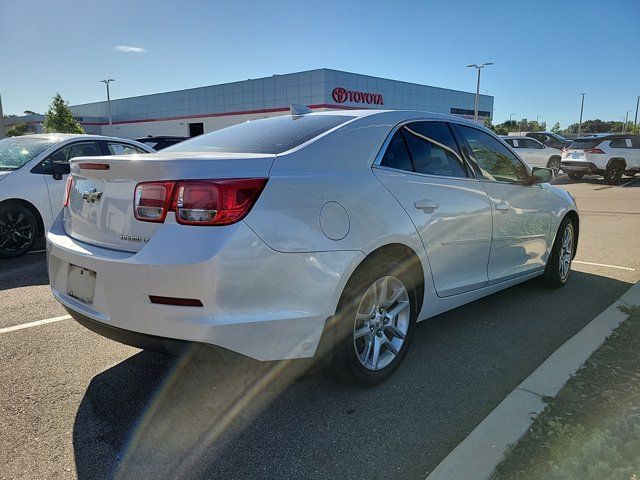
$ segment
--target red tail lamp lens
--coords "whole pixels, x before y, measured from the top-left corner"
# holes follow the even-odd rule
[[[171,196],[174,184],[174,182],[145,182],[137,185],[135,190],[134,203],[134,213],[137,220],[152,222],[164,222],[167,213],[169,209]]]
[[[63,202],[63,207],[67,207],[69,205],[70,195],[71,190],[73,183],[73,179],[72,175],[68,175],[65,188],[65,192]]]

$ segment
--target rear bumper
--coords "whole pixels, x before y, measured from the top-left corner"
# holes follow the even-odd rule
[[[561,161],[561,167],[562,171],[566,173],[583,173],[587,174],[592,173],[599,173],[601,170],[595,164],[591,162],[571,161]]]
[[[179,237],[176,230],[159,231],[138,253],[110,250],[81,242],[66,235],[60,215],[47,234],[49,276],[53,295],[81,323],[91,322],[94,331],[127,344],[142,346],[153,340],[150,348],[172,341],[196,342],[215,345],[262,361],[312,357],[315,353],[327,318],[334,314],[344,282],[363,255],[359,252],[280,253],[269,248],[242,222],[216,231],[199,227],[183,230]],[[69,295],[67,285],[69,265],[76,265],[96,272],[95,286],[92,303],[84,303]],[[203,307],[151,304],[150,295],[201,300]],[[194,242],[190,235],[210,235],[205,241]]]

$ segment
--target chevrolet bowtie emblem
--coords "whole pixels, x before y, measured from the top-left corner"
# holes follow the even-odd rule
[[[94,203],[99,200],[101,199],[103,192],[99,192],[94,188],[83,192],[82,197],[83,199],[89,203]]]

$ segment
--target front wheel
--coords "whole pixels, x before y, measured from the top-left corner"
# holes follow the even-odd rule
[[[565,285],[568,279],[574,254],[574,249],[576,244],[575,229],[572,219],[567,216],[561,224],[555,239],[543,276],[543,283],[550,288],[559,288]]]
[[[16,204],[5,204],[0,207],[0,258],[8,258],[17,257],[24,254],[32,247],[37,235],[38,227],[36,219],[32,212],[24,206]]]
[[[606,169],[604,175],[605,182],[609,184],[614,185],[619,184],[625,169],[620,161],[613,161]]]
[[[349,281],[342,296],[336,318],[336,346],[333,359],[333,367],[341,377],[364,386],[371,386],[381,383],[395,371],[403,360],[411,340],[416,316],[416,298],[412,278],[402,264],[390,259],[374,258],[359,269]]]
[[[553,177],[557,177],[559,175],[560,171],[561,163],[561,159],[558,157],[553,157],[548,161],[547,166],[547,168],[551,169],[553,174]]]

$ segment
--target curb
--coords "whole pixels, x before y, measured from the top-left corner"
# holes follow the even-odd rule
[[[517,387],[459,444],[445,457],[427,477],[427,480],[468,480],[490,480],[497,465],[502,461],[507,450],[525,434],[535,419],[544,409],[546,405],[542,397],[554,397],[569,379],[627,316],[617,308],[622,305],[640,305],[640,281],[632,286],[618,299],[554,352],[530,375]]]

